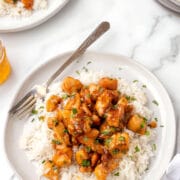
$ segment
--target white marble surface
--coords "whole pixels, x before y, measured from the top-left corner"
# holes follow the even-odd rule
[[[101,52],[106,52],[125,55],[133,58],[144,65],[157,76],[167,89],[172,99],[175,109],[178,122],[180,115],[180,75],[179,71],[180,65],[180,16],[163,8],[154,0],[95,0],[71,0],[67,6],[53,18],[44,24],[31,30],[23,32],[6,34],[0,34],[0,38],[4,43],[7,49],[8,56],[10,60],[13,70],[11,77],[4,85],[0,86],[0,119],[1,123],[0,130],[0,179],[8,180],[12,172],[5,158],[3,147],[3,134],[5,122],[5,116],[9,105],[15,92],[25,75],[39,64],[43,63],[47,59],[61,52],[64,52],[76,48],[80,43],[99,22],[106,20],[111,23],[111,30],[100,40],[89,49]]]

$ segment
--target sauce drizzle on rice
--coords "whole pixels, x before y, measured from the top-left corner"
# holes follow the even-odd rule
[[[41,106],[45,104],[45,107],[43,111],[45,117],[42,123],[47,125],[52,134],[50,143],[53,152],[48,158],[44,159],[42,164],[44,176],[50,179],[59,179],[59,175],[61,174],[62,179],[66,178],[71,175],[71,179],[76,176],[83,177],[94,178],[94,173],[97,179],[109,179],[109,176],[113,176],[114,179],[124,176],[123,171],[128,171],[128,168],[134,166],[142,166],[137,172],[134,171],[133,178],[138,179],[148,166],[150,157],[154,155],[148,142],[152,140],[153,130],[150,128],[154,127],[154,120],[152,124],[144,118],[143,114],[136,111],[137,107],[134,108],[133,102],[129,102],[126,94],[121,92],[121,88],[118,88],[121,81],[115,78],[103,77],[99,79],[97,83],[83,84],[80,80],[68,77],[64,79],[61,85],[62,91],[55,91],[58,93],[51,93],[47,98],[46,102],[42,102]],[[145,164],[143,165],[141,157],[145,158],[146,156]],[[71,167],[76,166],[76,171]],[[68,174],[66,173],[66,169],[69,169]]]

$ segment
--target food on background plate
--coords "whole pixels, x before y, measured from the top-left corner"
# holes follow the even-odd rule
[[[0,43],[0,84],[1,84],[7,80],[10,74],[11,70],[11,69],[6,53],[5,47],[3,47],[1,40]]]
[[[31,15],[33,11],[41,10],[47,8],[47,5],[48,1],[46,0],[0,0],[0,16],[7,16],[5,15],[14,16],[27,16]]]
[[[99,180],[114,179],[140,179],[149,167],[151,157],[154,156],[155,145],[154,141],[156,130],[156,122],[152,118],[152,113],[146,105],[147,99],[144,92],[134,84],[132,85],[121,79],[114,77],[110,77],[94,72],[81,72],[78,78],[67,76],[62,82],[54,84],[47,95],[45,100],[39,99],[38,100],[31,116],[25,126],[23,134],[21,138],[20,145],[25,151],[29,159],[35,162],[39,173],[43,176],[50,180],[67,179],[95,179]]]

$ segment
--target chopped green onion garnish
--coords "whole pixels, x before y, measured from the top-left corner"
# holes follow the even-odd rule
[[[147,130],[145,133],[146,136],[149,136],[150,134],[149,130],[148,132]]]
[[[152,147],[153,151],[157,150],[156,149],[156,144],[153,144]]]
[[[119,153],[119,149],[113,149],[112,151],[112,155],[113,153],[114,155]]]
[[[35,120],[34,117],[31,121],[32,122],[36,121]]]
[[[64,133],[68,133],[68,129],[64,129]]]
[[[58,140],[53,139],[52,142],[53,144],[60,145],[62,143]]]
[[[45,162],[45,160],[43,160],[42,163],[43,165]]]
[[[155,100],[154,100],[151,102],[158,106],[160,104]]]
[[[86,63],[88,64],[86,65],[93,63],[90,61]]]
[[[82,159],[82,164],[80,164],[84,167],[86,167],[90,166],[90,160],[88,160],[84,159],[83,161]]]
[[[114,176],[119,176],[119,172],[115,172],[117,173],[114,173]]]
[[[108,146],[109,146],[109,145],[112,140],[111,138],[105,140],[105,145]]]
[[[140,152],[140,149],[137,145],[135,148],[135,152]]]
[[[77,114],[77,110],[78,109],[74,108],[72,110],[73,115]]]
[[[121,136],[119,137],[119,141],[125,141],[125,137]]]
[[[38,114],[38,111],[34,109],[30,112],[35,115],[36,114]]]
[[[87,146],[86,149],[87,152],[89,153],[91,150],[91,148]]]
[[[77,69],[75,72],[79,75],[80,75],[80,73]]]
[[[133,80],[133,84],[134,83],[138,82],[138,80]]]
[[[142,85],[143,89],[144,88],[148,87],[146,85]]]
[[[111,132],[112,131],[108,129],[103,131],[100,133],[104,135],[109,135]]]

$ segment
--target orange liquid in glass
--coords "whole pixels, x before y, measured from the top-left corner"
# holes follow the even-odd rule
[[[1,84],[7,80],[9,76],[11,71],[11,67],[8,59],[6,55],[6,51],[4,47],[2,45],[0,41],[0,84]]]

